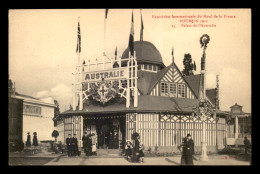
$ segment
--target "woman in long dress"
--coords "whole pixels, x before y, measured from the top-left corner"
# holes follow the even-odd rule
[[[144,155],[143,151],[144,149],[144,145],[140,138],[140,136],[138,136],[139,146],[139,153],[138,157],[140,162],[144,163]]]
[[[97,136],[96,138],[96,136],[93,132],[91,137],[92,141],[92,155],[97,155],[96,152]]]
[[[28,131],[27,136],[26,146],[31,146],[31,140],[30,131],[29,133]]]
[[[181,165],[185,165],[185,159],[186,151],[185,150],[186,146],[185,148],[186,144],[186,138],[185,136],[182,140],[182,143],[180,147],[180,150],[182,154],[181,159]]]

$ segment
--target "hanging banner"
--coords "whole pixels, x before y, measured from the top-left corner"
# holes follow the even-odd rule
[[[125,67],[123,68],[117,68],[109,70],[97,71],[87,72],[83,72],[82,77],[82,82],[97,82],[103,80],[101,79],[108,80],[114,80],[123,79],[127,79],[127,68]]]

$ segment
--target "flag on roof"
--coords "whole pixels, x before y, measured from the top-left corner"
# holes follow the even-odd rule
[[[142,13],[141,16],[141,26],[140,37],[140,41],[143,41],[143,31],[144,27],[143,24]]]
[[[134,25],[133,14],[133,10],[132,12],[132,19],[130,32],[129,41],[129,47],[131,55],[134,56]]]
[[[80,28],[80,24],[78,21],[78,32],[77,45],[76,53],[80,53],[81,51],[81,41]]]
[[[109,9],[106,9],[105,12],[105,17],[107,20],[108,10]]]

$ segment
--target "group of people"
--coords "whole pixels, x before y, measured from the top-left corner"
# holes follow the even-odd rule
[[[92,134],[89,132],[90,133],[86,132],[85,132],[82,138],[84,152],[86,155],[87,156],[97,155],[96,151],[97,143],[97,138],[95,134],[96,133],[92,133]]]
[[[101,132],[98,137],[98,147],[101,148],[107,149],[105,148],[112,149],[118,149],[119,147],[119,136],[117,132],[115,131],[111,131],[108,133],[107,131],[106,133],[102,131]]]
[[[181,165],[195,165],[193,164],[194,152],[194,143],[190,134],[186,134],[188,135],[184,138],[183,139],[181,146],[182,155],[181,158]]]
[[[31,136],[29,131],[27,134],[27,137],[26,146],[32,146],[30,145],[37,146],[38,146],[37,133],[35,132],[32,134],[34,135],[33,138],[33,142],[31,145]]]
[[[78,141],[76,137],[76,135],[75,133],[73,137],[71,137],[71,134],[68,134],[68,138],[66,138],[66,143],[68,151],[68,155],[69,157],[74,156],[79,156],[80,154],[79,150],[78,149]]]
[[[125,150],[125,155],[128,161],[131,162],[140,162],[144,163],[144,155],[143,151],[144,149],[144,145],[142,141],[140,140],[140,136],[138,135],[134,140],[134,144],[132,144],[130,140],[126,141]]]

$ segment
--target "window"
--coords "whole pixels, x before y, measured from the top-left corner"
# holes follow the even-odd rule
[[[183,84],[179,84],[178,87],[178,97],[180,98],[184,98],[185,96],[185,85]]]
[[[158,66],[154,65],[153,66],[153,71],[157,71],[156,68]]]
[[[147,70],[148,68],[147,69],[147,64],[144,64],[144,69]]]
[[[172,97],[177,97],[177,84],[171,83],[169,85],[169,96]]]
[[[161,96],[168,96],[168,84],[163,82],[161,84]]]
[[[141,70],[141,65],[139,63],[138,68],[138,70]]]
[[[152,70],[153,66],[153,65],[150,64],[149,66],[149,70]]]

